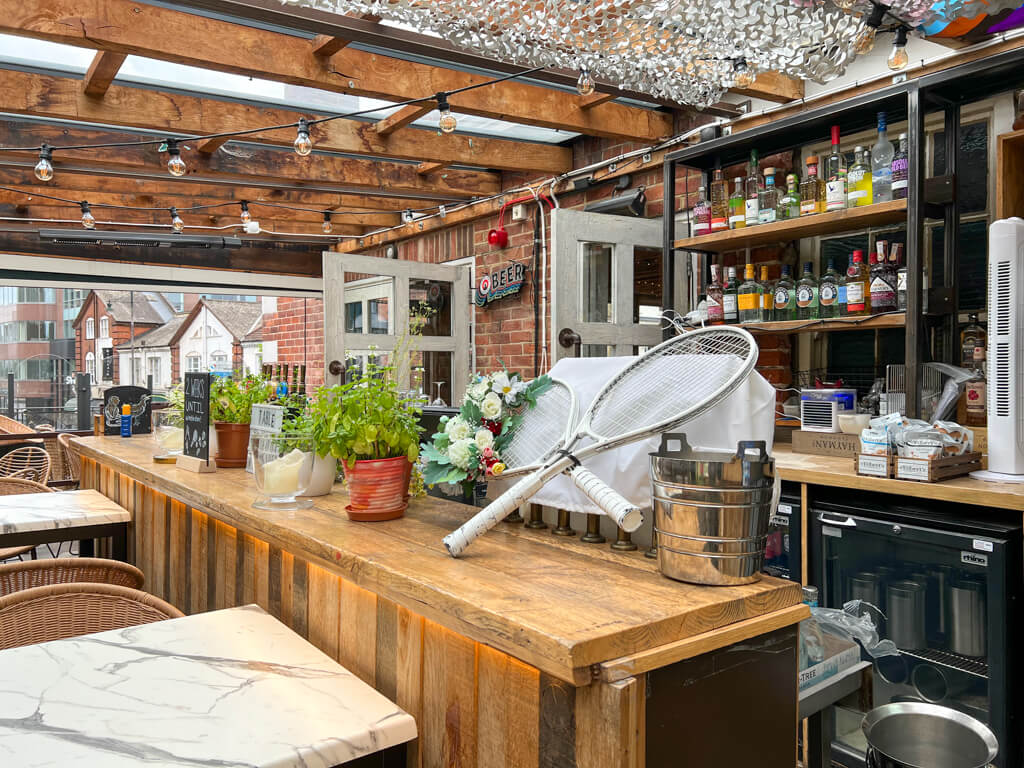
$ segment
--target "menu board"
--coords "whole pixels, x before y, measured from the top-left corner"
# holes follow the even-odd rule
[[[186,373],[184,381],[184,454],[209,462],[210,377],[209,373]]]

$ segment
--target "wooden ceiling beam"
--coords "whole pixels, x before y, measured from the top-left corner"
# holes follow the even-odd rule
[[[96,98],[103,98],[126,58],[126,54],[109,51],[98,51],[86,73],[82,83],[82,90],[86,95]]]
[[[315,55],[307,39],[174,10],[123,0],[41,0],[29,4],[19,0],[0,0],[0,32],[84,47],[131,54],[342,93],[396,101],[455,90],[493,78],[345,47],[328,59]],[[453,106],[458,112],[598,136],[650,142],[672,135],[671,114],[614,103],[583,111],[563,91],[527,83],[510,81],[453,96]]]
[[[401,108],[391,115],[374,124],[374,130],[381,136],[386,136],[406,126],[434,110],[436,105],[433,101],[428,103],[407,105]]]
[[[223,136],[200,139],[195,143],[197,151],[206,154],[211,154],[221,148],[229,139],[229,137]]]
[[[417,167],[417,172],[421,175],[428,175],[439,171],[447,167],[448,164],[435,162],[425,162],[419,164]]]
[[[803,98],[805,92],[804,81],[787,76],[777,72],[762,72],[757,77],[752,85],[747,88],[733,88],[729,90],[733,93],[763,99],[778,103],[785,103]]]
[[[78,80],[0,69],[0,111],[70,120],[157,130],[180,134],[214,134],[296,122],[307,113],[119,85],[111,86],[103,102],[82,96]],[[318,150],[420,161],[436,161],[502,169],[560,173],[572,168],[571,150],[567,147],[456,135],[438,135],[435,130],[413,129],[381,137],[370,123],[348,120],[338,120],[311,126],[311,136]],[[295,127],[245,136],[244,141],[291,147],[295,138]],[[497,181],[497,177],[483,172],[451,171],[449,177],[467,173],[481,181]]]
[[[598,92],[584,97],[580,97],[579,102],[579,108],[585,111],[609,102],[616,98],[615,94],[611,93],[604,93]]]
[[[327,35],[316,35],[310,42],[311,48],[313,55],[319,58],[329,58],[347,46],[350,41],[340,37],[335,37]]]

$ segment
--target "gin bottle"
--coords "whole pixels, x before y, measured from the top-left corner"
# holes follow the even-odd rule
[[[768,277],[768,268],[763,265],[760,269],[761,305],[761,321],[766,322],[772,320],[774,307],[773,286]]]
[[[729,229],[732,230],[745,227],[746,223],[744,189],[743,179],[735,176],[734,181],[734,189],[732,194],[729,199]]]
[[[847,193],[847,173],[846,160],[840,150],[840,134],[839,125],[834,125],[831,130],[831,137],[832,149],[826,161],[825,181],[826,185],[826,209],[828,212],[846,209],[848,204]]]
[[[726,271],[727,277],[727,281],[723,286],[722,307],[723,305],[723,318],[726,323],[735,323],[739,322],[738,308],[738,288],[735,267],[728,267]]]
[[[863,254],[862,250],[854,250],[851,263],[847,271],[846,288],[847,314],[852,316],[871,315],[871,310],[870,278],[868,265],[864,264]]]
[[[892,166],[894,158],[894,150],[892,142],[887,138],[887,116],[885,112],[878,112],[878,138],[871,151],[872,202],[876,203],[887,202],[893,199],[892,181],[893,183]]]
[[[872,179],[871,170],[867,165],[864,147],[859,146],[855,147],[855,160],[847,172],[848,208],[871,205],[872,201]]]
[[[829,259],[827,263],[827,270],[820,280],[818,293],[819,303],[819,318],[824,319],[840,317],[839,292],[840,277],[835,269],[833,259]]]
[[[774,286],[773,320],[778,321],[794,320],[796,315],[796,296],[795,285],[792,279],[791,267],[783,264],[781,277]]]
[[[800,216],[808,215],[825,212],[825,182],[819,177],[818,166],[819,160],[817,156],[809,156],[806,160],[806,178],[800,183]]]
[[[812,262],[807,261],[804,265],[802,276],[796,286],[796,308],[797,320],[818,319],[819,287],[813,273]]]
[[[797,187],[797,176],[794,174],[788,174],[786,178],[787,185],[787,189],[780,201],[777,210],[777,220],[783,220],[794,219],[799,218],[801,210],[801,199]]]
[[[907,142],[907,134],[902,132],[899,136],[899,146],[893,157],[891,168],[891,186],[893,199],[906,199],[908,192],[908,174],[909,162]]]
[[[744,280],[738,290],[739,319],[741,323],[752,322],[760,322],[762,318],[762,298],[763,290],[760,284],[755,278],[754,265],[748,263],[745,267]]]
[[[710,264],[711,278],[706,290],[706,308],[709,324],[714,325],[720,325],[724,322],[723,315],[723,288],[719,280],[719,273],[717,264]]]
[[[745,226],[754,226],[760,222],[760,193],[762,188],[760,184],[758,172],[759,164],[757,149],[752,149],[748,166],[748,172],[744,184],[745,208]]]
[[[711,231],[711,207],[705,195],[705,189],[703,186],[698,189],[698,199],[692,210],[693,223],[692,230],[693,236],[700,236],[709,234]]]
[[[775,169],[771,167],[765,168],[765,187],[759,192],[758,201],[759,212],[758,215],[758,223],[764,224],[774,222],[776,218],[777,209],[779,201],[779,192],[775,185]]]

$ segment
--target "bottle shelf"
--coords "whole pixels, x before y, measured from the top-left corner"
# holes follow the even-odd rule
[[[821,332],[864,330],[872,330],[888,328],[901,328],[905,326],[906,313],[901,312],[868,316],[855,316],[831,319],[776,321],[757,323],[744,323],[738,324],[754,335],[763,334],[787,334]]]
[[[718,253],[737,250],[743,248],[775,244],[788,241],[901,222],[906,220],[907,203],[905,199],[827,213],[822,213],[794,219],[676,240],[675,249]]]

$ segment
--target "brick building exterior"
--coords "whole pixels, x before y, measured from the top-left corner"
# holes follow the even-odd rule
[[[278,297],[275,301],[275,311],[264,312],[262,342],[265,351],[273,350],[273,355],[264,355],[266,362],[306,364],[306,384],[309,391],[324,384],[324,334],[323,301],[318,299],[291,297]]]
[[[162,325],[173,316],[173,309],[161,295],[155,293],[135,292],[134,302],[126,291],[101,291],[91,290],[87,296],[74,321],[76,370],[92,374],[94,384],[103,387],[111,386],[120,380],[119,357],[113,350],[132,339],[133,318],[135,338]],[[113,365],[105,371],[103,366],[104,350],[109,350]]]

